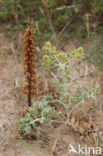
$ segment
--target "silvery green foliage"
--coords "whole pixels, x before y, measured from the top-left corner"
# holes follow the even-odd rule
[[[83,58],[83,48],[81,47],[78,48],[73,51],[72,52],[70,56],[68,57],[66,53],[62,51],[57,50],[57,48],[53,46],[52,46],[50,42],[47,42],[43,48],[43,50],[45,54],[43,58],[43,62],[42,64],[44,68],[48,74],[49,76],[53,78],[53,84],[56,90],[59,94],[59,99],[57,99],[58,102],[64,106],[64,108],[69,109],[73,104],[77,104],[79,103],[84,104],[87,100],[91,98],[95,98],[97,95],[99,91],[99,89],[98,88],[94,89],[90,88],[78,88],[76,93],[77,94],[73,96],[73,94],[71,97],[72,82],[71,84],[70,78],[72,73],[71,72],[69,64],[70,64],[70,59],[74,58],[80,62]],[[77,62],[77,66],[79,65]]]
[[[49,103],[53,103],[55,101],[49,100],[46,99],[51,97],[50,96],[50,95],[48,96],[41,101],[34,101],[33,103],[33,107],[29,108],[28,112],[24,118],[20,119],[19,123],[18,121],[19,129],[20,133],[25,137],[31,136],[32,137],[36,136],[36,133],[38,129],[41,130],[41,128],[40,128],[42,124],[46,124],[50,125],[51,123],[52,118],[56,116],[59,113],[57,112],[56,112],[55,108],[51,107],[49,104]],[[39,115],[41,116],[38,116],[37,109],[38,109],[40,114]]]

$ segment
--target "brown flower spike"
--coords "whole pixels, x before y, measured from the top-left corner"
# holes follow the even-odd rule
[[[28,106],[30,106],[31,108],[32,103],[31,105],[31,100],[32,96],[34,96],[36,92],[36,73],[35,58],[36,60],[35,51],[35,45],[33,39],[34,41],[34,37],[35,31],[36,30],[30,28],[26,29],[26,31],[24,37],[24,45],[23,49],[24,51],[23,55],[24,61],[23,65],[24,69],[24,73],[26,77],[25,82],[23,86],[23,93],[27,94],[28,96]]]

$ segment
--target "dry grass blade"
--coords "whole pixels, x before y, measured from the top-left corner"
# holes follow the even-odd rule
[[[47,8],[48,2],[48,0],[42,0],[42,5],[43,3],[44,8]]]
[[[57,37],[57,39],[60,37],[65,30],[71,23],[75,16],[76,15],[74,15],[65,26],[60,32]]]
[[[60,134],[59,133],[55,141],[53,146],[52,147],[52,153],[53,153],[56,147],[57,142],[59,138]]]
[[[72,5],[70,6],[64,6],[56,8],[55,10],[59,10],[57,11],[62,10],[66,8],[70,9],[75,7]]]
[[[88,37],[89,39],[90,29],[90,18],[89,20],[90,15],[88,14],[84,15],[86,16],[86,26]]]

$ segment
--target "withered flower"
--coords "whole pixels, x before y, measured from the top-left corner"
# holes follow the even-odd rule
[[[32,103],[31,105],[31,100],[32,96],[36,95],[36,67],[35,62],[36,58],[35,49],[34,38],[35,30],[30,28],[29,28],[27,29],[26,29],[24,37],[24,42],[23,51],[24,49],[23,56],[24,60],[23,64],[25,77],[26,77],[24,82],[23,89],[23,93],[24,93],[28,95],[28,106],[30,106],[31,108]]]

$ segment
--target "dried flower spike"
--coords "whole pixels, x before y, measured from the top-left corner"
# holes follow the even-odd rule
[[[23,65],[24,69],[24,73],[26,77],[25,82],[23,88],[23,92],[28,95],[28,106],[32,107],[30,106],[32,105],[31,102],[32,95],[33,97],[36,93],[36,71],[35,60],[36,58],[35,53],[35,49],[34,38],[35,30],[30,28],[26,29],[26,31],[24,37],[24,45],[23,49],[24,51],[23,55],[24,61]]]

